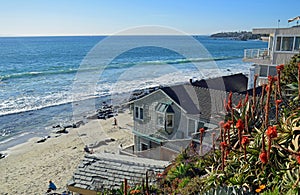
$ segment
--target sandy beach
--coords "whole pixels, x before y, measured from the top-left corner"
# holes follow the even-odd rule
[[[10,154],[5,158],[0,160],[0,171],[2,176],[0,178],[0,194],[44,194],[47,190],[49,180],[52,180],[58,188],[57,192],[61,193],[66,189],[66,185],[84,155],[84,145],[92,146],[94,152],[100,151],[105,152],[118,153],[120,144],[124,146],[130,145],[134,142],[131,130],[133,124],[131,115],[127,112],[119,114],[116,118],[118,123],[118,127],[113,125],[113,118],[105,120],[92,120],[78,128],[70,128],[68,134],[62,134],[56,138],[54,133],[44,143],[35,143],[41,138],[34,138],[27,142],[9,149],[6,153]]]

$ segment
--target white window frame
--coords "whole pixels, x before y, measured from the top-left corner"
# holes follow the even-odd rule
[[[135,106],[134,109],[134,115],[135,119],[137,119],[143,121],[144,119],[144,115],[145,117],[144,112],[144,108],[140,106]],[[143,118],[141,118],[141,108],[143,111]],[[137,108],[137,112],[136,114],[136,110]]]
[[[275,48],[274,52],[279,53],[298,53],[299,51],[300,50],[295,50],[295,46],[296,38],[299,37],[300,37],[300,35],[276,35],[276,38],[274,42],[275,42],[275,47],[273,48]],[[292,50],[290,51],[284,51],[282,50],[283,38],[285,38],[286,37],[293,37]],[[281,37],[280,46],[280,50],[276,50],[277,46],[277,38],[280,37]]]
[[[140,107],[136,106],[134,108],[134,118],[137,119],[139,118],[139,108]]]
[[[143,107],[139,107],[139,118],[140,120],[144,120],[144,108]],[[143,112],[141,112],[142,109]],[[141,115],[141,113],[142,113],[142,114]],[[141,116],[142,116],[142,117],[141,118]]]
[[[293,47],[294,45],[293,50],[294,51],[299,51],[300,49],[299,47],[298,50],[295,50],[296,43],[296,39],[299,38],[300,40],[300,35],[296,36],[295,35],[294,43]],[[300,46],[300,43],[299,44]]]

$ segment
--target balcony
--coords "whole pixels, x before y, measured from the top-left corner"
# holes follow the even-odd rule
[[[248,49],[244,50],[244,56],[243,61],[246,62],[252,62],[258,64],[262,64],[267,65],[271,64],[271,56],[270,56],[267,48],[264,48],[260,49]]]

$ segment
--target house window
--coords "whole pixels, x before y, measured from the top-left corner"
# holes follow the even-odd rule
[[[300,49],[300,37],[296,37],[295,42],[294,50],[299,51]]]
[[[139,117],[142,121],[143,119],[143,114],[144,116],[143,112],[143,108],[140,108],[139,111],[139,115],[140,113]]]
[[[144,143],[141,143],[141,151],[147,150],[148,149],[148,145]]]
[[[277,75],[276,67],[274,66],[269,66],[269,71],[268,75],[274,76]]]
[[[292,51],[293,49],[293,47],[294,37],[283,37],[282,42],[282,46],[281,50],[284,51]]]
[[[135,118],[138,118],[139,116],[139,112],[138,114],[139,110],[138,107],[135,107]]]
[[[289,36],[281,37],[283,36],[278,36],[276,40],[276,51],[299,51],[300,49],[300,37],[298,36]]]
[[[196,121],[192,119],[188,119],[188,136],[190,136],[194,133],[196,132]]]
[[[267,77],[268,75],[268,66],[261,65],[260,68],[260,75],[259,76],[263,77]]]
[[[143,120],[144,113],[143,112],[143,108],[137,107],[135,107],[135,118],[138,119]]]
[[[161,127],[164,127],[164,114],[160,113],[157,113],[157,125]]]
[[[277,37],[276,44],[276,51],[280,51],[281,45],[281,37]]]
[[[172,114],[167,114],[166,125],[167,128],[173,128],[174,124],[174,115]]]

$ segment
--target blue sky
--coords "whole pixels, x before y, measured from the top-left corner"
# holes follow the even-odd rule
[[[250,30],[255,27],[277,27],[277,22],[280,18],[280,27],[288,27],[287,19],[300,15],[300,0],[294,0],[285,1],[281,0],[264,1],[222,0],[131,0],[0,0],[0,36],[13,35],[101,35],[114,34],[128,28],[146,25],[157,25],[170,27],[179,30],[188,34],[209,34],[217,32],[228,31]]]

